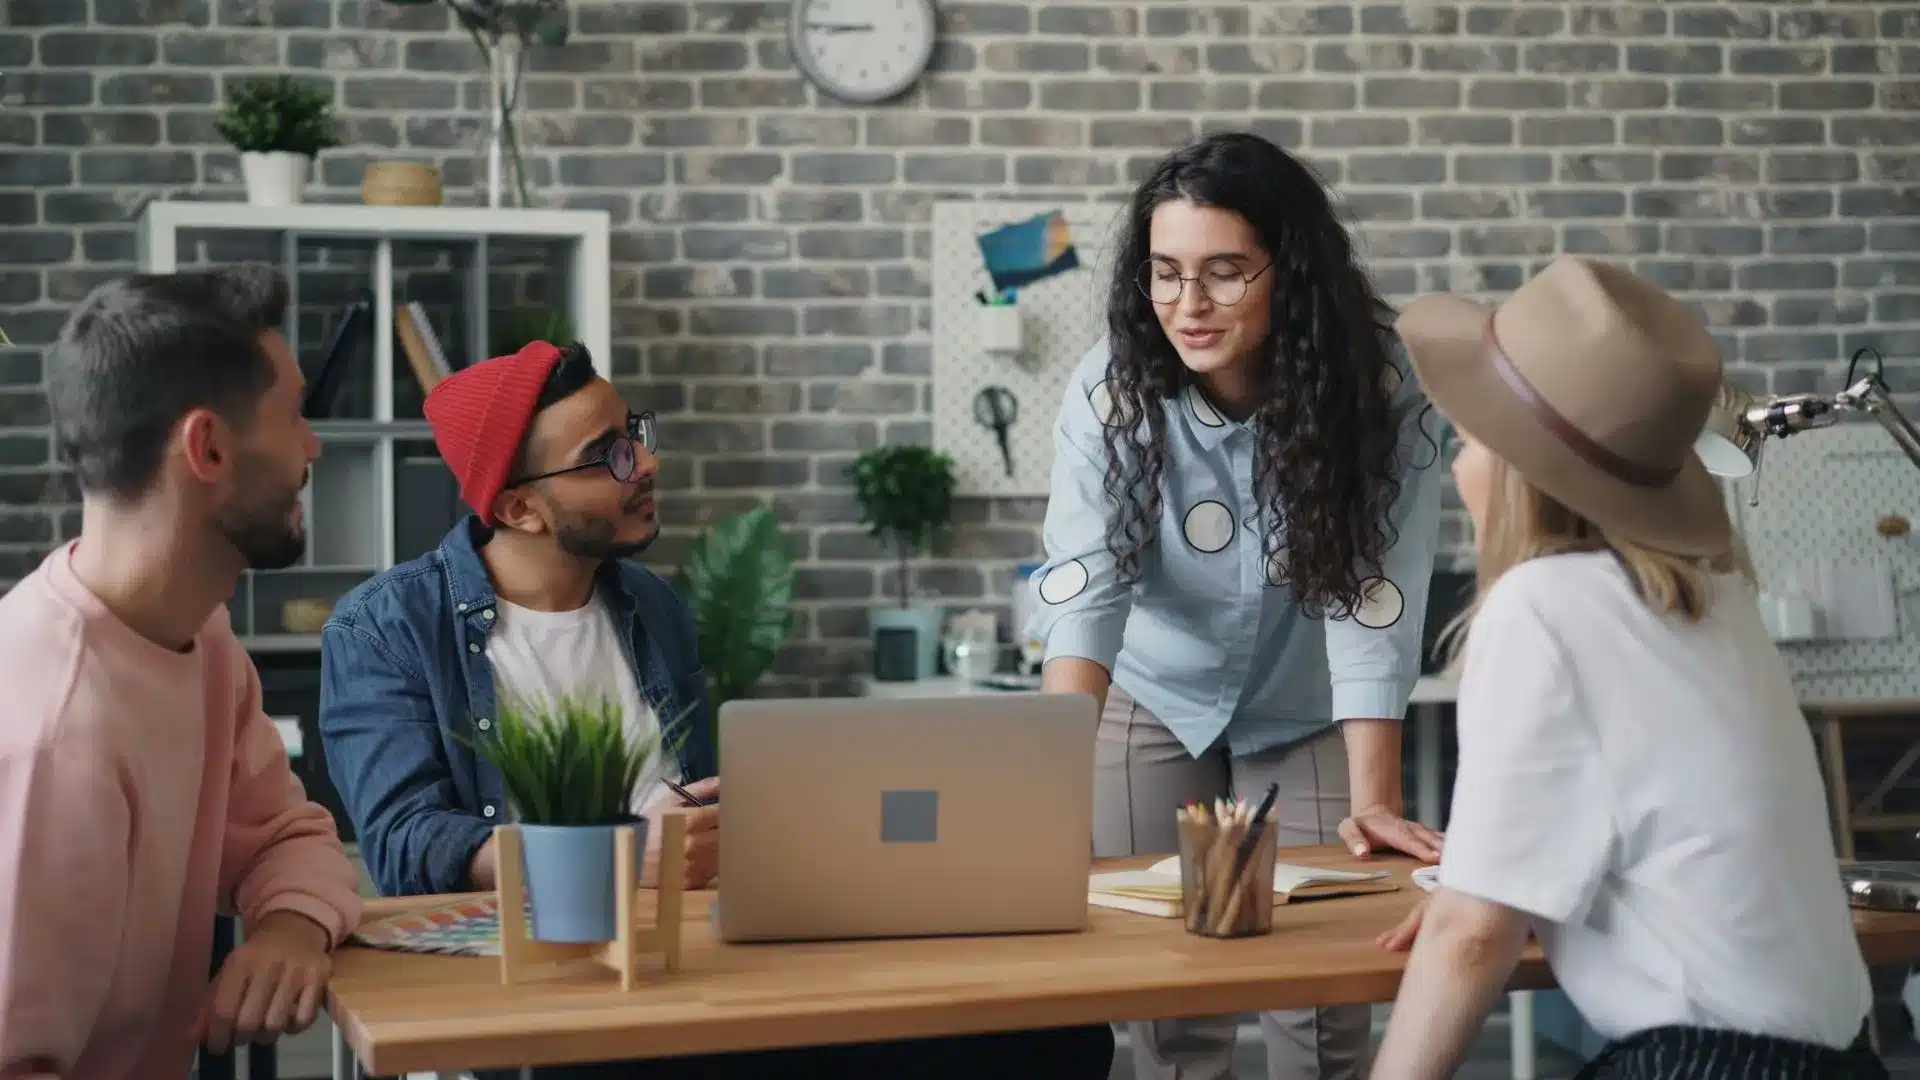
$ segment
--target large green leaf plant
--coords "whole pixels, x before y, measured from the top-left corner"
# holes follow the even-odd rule
[[[687,551],[676,576],[676,587],[692,610],[701,658],[710,676],[713,716],[725,702],[742,696],[770,669],[791,628],[794,581],[792,559],[780,534],[777,517],[766,507],[756,507],[716,522]]]

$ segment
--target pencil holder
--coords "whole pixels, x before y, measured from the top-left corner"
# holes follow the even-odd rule
[[[1216,814],[1197,807],[1179,810],[1180,867],[1183,915],[1188,932],[1215,938],[1238,938],[1265,935],[1272,931],[1277,843],[1272,815],[1257,824],[1249,807],[1227,808]]]

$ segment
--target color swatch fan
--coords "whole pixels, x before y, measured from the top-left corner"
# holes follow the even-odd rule
[[[460,956],[498,956],[500,951],[500,934],[497,901],[494,896],[487,895],[380,919],[362,926],[349,940],[354,944],[393,951]]]

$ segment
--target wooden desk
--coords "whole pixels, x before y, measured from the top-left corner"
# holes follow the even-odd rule
[[[1278,909],[1271,937],[1219,942],[1186,934],[1182,922],[1094,908],[1087,933],[889,941],[729,946],[718,942],[707,915],[709,894],[697,894],[688,905],[684,970],[622,995],[603,972],[567,972],[550,982],[510,988],[499,986],[497,958],[449,958],[350,948],[339,953],[328,1005],[347,1050],[372,1074],[547,1064],[859,1041],[1392,1000],[1406,957],[1378,949],[1372,939],[1401,918],[1422,892],[1408,880],[1411,860],[1384,859],[1404,887],[1395,893],[1294,904]],[[1870,963],[1920,961],[1920,916],[1865,913],[1857,920]],[[1528,947],[1513,987],[1542,989],[1552,984],[1538,947]],[[1286,849],[1285,860],[1349,867],[1357,861],[1336,847]],[[369,918],[432,903],[446,898],[373,901]],[[1116,860],[1113,867],[1146,865],[1153,860]]]

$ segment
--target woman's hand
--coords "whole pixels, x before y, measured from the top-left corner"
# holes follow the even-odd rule
[[[1419,823],[1404,818],[1399,813],[1382,803],[1354,809],[1352,814],[1339,824],[1338,833],[1342,841],[1355,855],[1366,857],[1379,850],[1399,851],[1428,863],[1437,863],[1440,858],[1444,840],[1442,834]]]
[[[1376,944],[1389,951],[1402,952],[1408,951],[1416,940],[1430,897],[1422,897],[1404,919],[1395,927],[1377,936]]]

